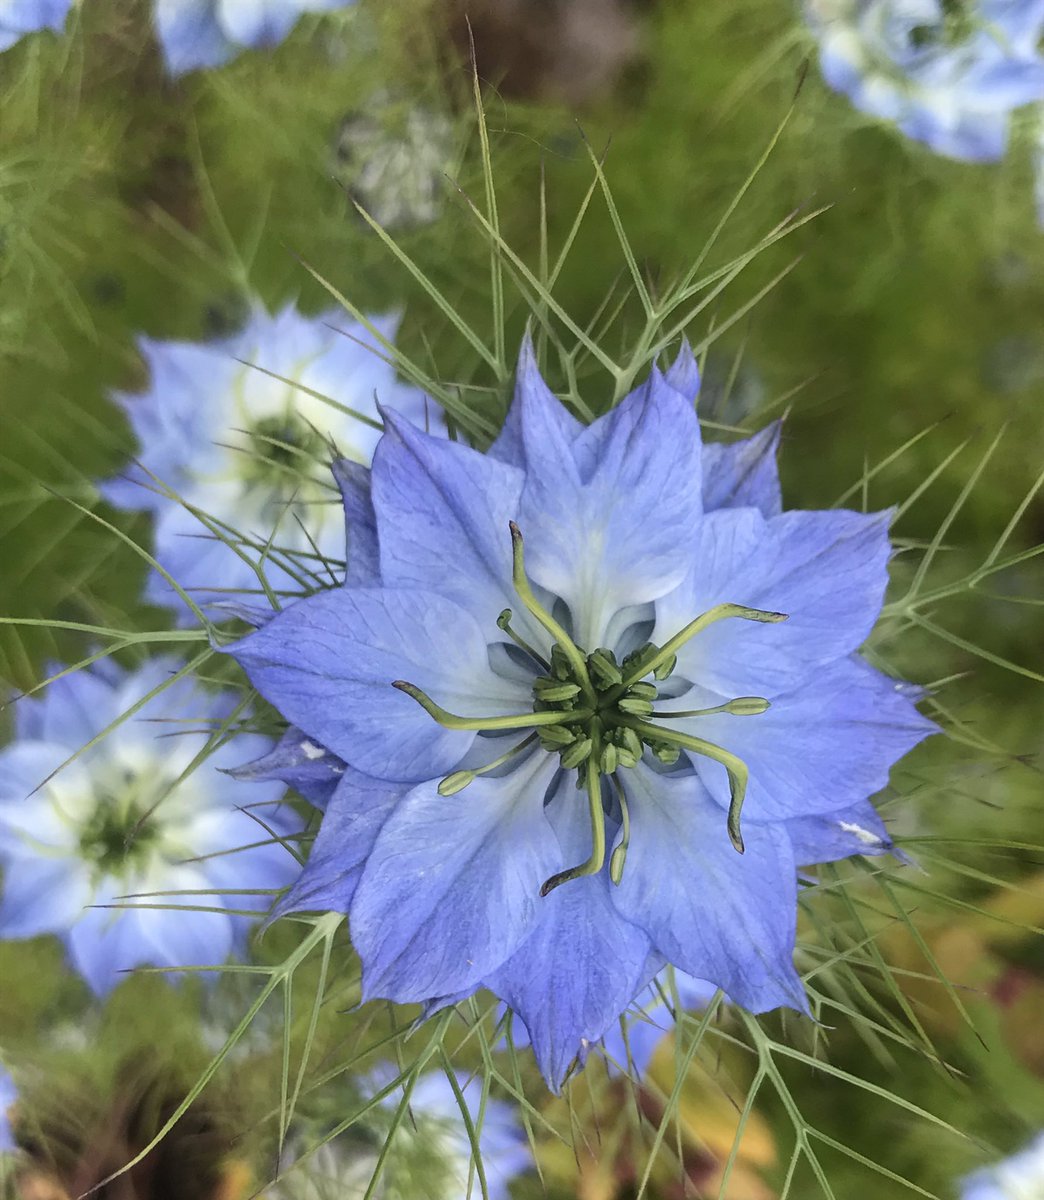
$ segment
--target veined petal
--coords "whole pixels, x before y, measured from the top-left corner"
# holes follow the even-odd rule
[[[572,615],[573,634],[582,645],[599,646],[609,620],[618,610],[659,598],[682,582],[687,564],[678,547],[687,543],[702,512],[699,424],[693,408],[655,369],[647,383],[587,429],[568,447],[551,443],[549,422],[539,423],[541,460],[531,453],[519,511],[519,524],[526,541],[526,562],[531,578],[565,601]],[[523,434],[528,438],[529,410],[523,409]],[[541,411],[535,404],[534,424]]]
[[[782,422],[774,422],[753,436],[730,444],[708,443],[703,446],[703,504],[707,512],[722,508],[756,507],[766,519],[776,516],[782,511],[781,489],[777,462],[777,456],[782,426]]]
[[[437,724],[414,700],[390,686],[397,679],[413,683],[450,711],[470,716],[516,712],[527,696],[521,686],[499,678],[490,670],[485,642],[469,613],[438,594],[416,591],[341,588],[314,595],[288,607],[263,628],[243,638],[229,649],[261,693],[304,733],[361,771],[383,778],[417,782],[452,769],[472,743],[474,732],[448,730]]]
[[[687,339],[683,339],[676,358],[664,375],[665,381],[681,395],[689,403],[695,405],[701,384],[700,374],[698,364]]]
[[[64,934],[81,916],[85,907],[92,899],[86,864],[70,857],[53,859],[40,855],[3,858],[3,886],[0,892],[0,939],[26,938],[48,933]]]
[[[343,761],[304,735],[301,730],[291,726],[284,734],[277,745],[261,758],[229,770],[234,778],[245,781],[279,780],[296,790],[315,807],[324,810],[346,771]]]
[[[345,516],[346,538],[346,586],[371,586],[379,583],[380,571],[376,523],[371,493],[370,469],[349,459],[341,458],[332,462],[332,472],[341,492]]]
[[[274,911],[274,916],[308,911],[348,913],[367,859],[383,826],[400,800],[412,790],[412,785],[390,783],[364,775],[346,766],[341,780],[333,794],[301,875]]]
[[[786,823],[786,830],[792,844],[795,861],[800,867],[835,861],[856,855],[876,856],[892,852],[893,842],[880,816],[868,800],[844,810],[822,815],[791,818]]]
[[[596,875],[580,878],[557,888],[541,900],[536,925],[517,951],[485,982],[525,1023],[539,1068],[552,1091],[558,1092],[574,1058],[583,1062],[587,1049],[610,1029],[646,980],[651,943],[645,931],[622,917],[610,900],[611,885],[606,867]],[[572,775],[563,774],[546,812],[557,838],[560,867],[585,860],[590,853],[591,833],[585,804],[579,802]]]
[[[351,937],[363,963],[363,997],[411,1002],[463,992],[478,986],[508,959],[537,922],[544,901],[539,894],[541,883],[560,867],[557,839],[543,812],[545,794],[557,768],[557,759],[538,752],[500,779],[480,778],[455,796],[441,797],[435,780],[419,785],[400,801],[379,834],[362,875],[350,910]]]
[[[517,467],[525,468],[529,466],[532,454],[538,464],[545,448],[525,436],[525,414],[529,414],[530,426],[537,417],[552,427],[553,431],[549,448],[553,451],[564,445],[571,445],[585,428],[580,421],[573,417],[547,386],[537,366],[532,340],[527,332],[523,340],[518,359],[513,399],[500,434],[489,449],[490,456]]]
[[[880,610],[887,581],[889,513],[867,515],[847,511],[788,512],[767,521],[752,508],[719,510],[706,516],[697,529],[691,569],[684,584],[657,603],[656,642],[663,642],[695,617],[720,603],[729,602],[789,614],[785,623],[766,624],[734,619],[717,622],[686,644],[678,654],[679,674],[724,696],[756,695],[770,698],[790,691],[813,678],[823,665],[854,652],[868,635]]]
[[[611,893],[618,912],[648,932],[654,945],[667,959],[689,973],[723,988],[733,1001],[756,1013],[786,1005],[804,1011],[808,1008],[792,960],[796,926],[796,873],[789,843],[780,830],[754,826],[745,831],[747,852],[740,856],[729,842],[722,816],[696,775],[660,775],[641,765],[622,775],[630,808],[631,838],[621,884]]]
[[[774,699],[770,710],[758,716],[717,715],[678,720],[677,727],[727,749],[743,759],[751,773],[742,814],[748,829],[753,823],[837,813],[873,795],[887,784],[891,766],[938,727],[918,712],[903,687],[854,656],[821,668],[812,682],[794,692]],[[731,792],[724,767],[700,757],[694,762],[709,791],[722,807],[728,807]]]
[[[511,582],[512,560],[509,522],[516,518],[523,477],[521,470],[457,443],[424,434],[389,409],[383,413],[387,430],[375,453],[371,478],[373,502],[376,510],[382,580],[390,587],[419,588],[441,593],[474,617],[484,634],[495,633],[497,616],[506,607],[519,607]]]

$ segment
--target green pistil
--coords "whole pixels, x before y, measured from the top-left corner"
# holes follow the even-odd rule
[[[399,680],[393,685],[416,700],[442,727],[458,730],[491,731],[529,728],[532,734],[484,767],[454,772],[441,781],[438,792],[449,797],[469,785],[477,776],[501,766],[537,740],[547,753],[558,753],[562,769],[577,771],[577,787],[587,791],[593,848],[587,861],[551,876],[540,889],[543,896],[563,883],[601,871],[606,859],[605,815],[601,777],[611,778],[620,800],[621,840],[611,856],[609,872],[613,884],[620,884],[630,839],[630,814],[617,771],[636,767],[646,750],[667,767],[677,762],[684,750],[724,765],[730,782],[730,803],[726,822],[729,838],[739,854],[745,851],[739,822],[750,773],[742,759],[714,743],[654,722],[724,713],[737,716],[759,716],[771,706],[766,698],[741,696],[711,708],[675,711],[655,709],[659,683],[670,677],[676,667],[678,651],[696,635],[718,621],[735,618],[762,623],[786,621],[787,615],[724,602],[694,619],[660,647],[648,642],[619,661],[612,649],[600,646],[587,655],[537,599],[525,574],[523,539],[518,527],[511,522],[514,587],[523,605],[554,641],[549,659],[530,646],[510,627],[511,609],[502,611],[496,625],[544,670],[532,684],[532,711],[505,716],[465,717],[448,712],[413,684]]]
[[[289,474],[299,474],[302,462],[308,463],[324,454],[325,444],[322,437],[314,428],[295,416],[289,415],[263,418],[248,430],[251,459],[251,475],[260,481],[270,481],[275,474],[282,480]]]
[[[104,874],[122,874],[131,863],[144,857],[157,839],[159,831],[148,819],[149,813],[136,805],[128,805],[112,795],[102,794],[80,837],[80,856]]]

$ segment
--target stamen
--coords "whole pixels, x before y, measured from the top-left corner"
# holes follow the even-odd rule
[[[509,636],[514,643],[531,657],[546,671],[550,671],[550,664],[546,658],[517,634],[511,627],[509,623],[512,616],[511,608],[506,608],[499,615],[496,623],[498,627]]]
[[[437,723],[446,728],[456,730],[474,730],[481,731],[556,725],[589,719],[594,714],[591,710],[532,712],[496,717],[463,717],[449,712],[438,705],[420,689],[404,680],[393,681],[392,686],[408,695],[424,708]]]
[[[699,710],[655,711],[651,713],[652,717],[659,718],[695,717],[723,713],[742,716],[761,715],[771,707],[769,700],[759,697],[738,697],[718,706]]]
[[[515,589],[526,608],[551,636],[570,663],[575,680],[579,683],[588,702],[593,705],[597,705],[597,695],[589,676],[584,656],[565,630],[539,602],[532,590],[525,573],[523,540],[521,532],[515,522],[509,522],[513,547],[513,582]]]
[[[622,723],[633,729],[641,736],[652,742],[664,742],[675,745],[716,761],[723,765],[728,773],[730,784],[730,804],[727,817],[727,830],[733,846],[739,854],[745,851],[740,829],[740,816],[750,772],[743,760],[725,749],[703,739],[629,718],[616,718]]]
[[[630,840],[630,825],[629,810],[623,788],[614,777],[614,783],[621,809],[621,841],[613,851],[610,860],[609,870],[610,878],[615,886],[621,882]]]
[[[777,623],[787,619],[788,614],[756,609],[729,603],[723,603],[715,606],[696,618],[665,643],[652,658],[639,661],[625,677],[621,686],[621,692],[650,673],[654,673],[676,655],[677,651],[692,638],[717,621],[735,617],[765,623]]]
[[[524,750],[536,740],[538,734],[534,732],[500,756],[484,766],[478,768],[456,771],[445,777],[438,785],[438,793],[445,797],[455,794],[465,788],[479,776],[487,773],[502,765]]]
[[[592,833],[592,853],[587,861],[551,876],[541,886],[540,895],[545,897],[555,888],[571,880],[598,873],[604,864],[606,847],[604,816],[601,792],[601,777],[598,766],[599,748],[595,745],[587,760],[586,773],[586,788],[588,795],[590,820]]]

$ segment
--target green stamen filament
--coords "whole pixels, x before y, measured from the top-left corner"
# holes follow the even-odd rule
[[[631,728],[642,737],[653,742],[663,742],[683,748],[718,762],[726,768],[730,783],[730,804],[727,819],[727,830],[733,846],[740,854],[745,851],[740,829],[740,816],[750,772],[744,761],[721,747],[700,738],[626,717],[616,719],[621,723]]]
[[[734,617],[764,623],[777,623],[787,619],[787,614],[755,609],[731,603],[725,603],[716,606],[694,619],[661,647],[651,659],[643,659],[624,678],[619,688],[619,694],[648,674],[653,673],[675,655],[680,648],[695,636],[717,621]],[[615,700],[616,696],[611,693],[608,699]]]
[[[474,779],[499,767],[524,750],[534,742],[538,735],[534,732],[500,756],[484,766],[472,769],[456,771],[442,779],[438,786],[438,793],[445,797],[455,794],[468,786]]]
[[[596,704],[598,699],[596,691],[591,682],[584,656],[565,630],[539,602],[532,590],[525,573],[523,540],[521,532],[515,522],[509,522],[513,551],[513,585],[524,606],[551,636],[568,660],[585,697],[589,703]]]
[[[486,731],[562,724],[566,722],[585,721],[595,715],[591,710],[534,712],[495,717],[463,717],[449,712],[438,705],[420,689],[407,681],[398,680],[393,682],[392,686],[404,692],[422,706],[437,723],[448,729]]]
[[[532,658],[546,671],[550,670],[550,664],[547,659],[523,639],[511,628],[510,623],[513,611],[508,607],[500,613],[496,623],[499,628],[508,635],[515,644]]]
[[[598,765],[599,752],[598,741],[598,729],[593,729],[593,747],[587,759],[585,784],[588,795],[589,811],[592,834],[592,851],[590,857],[583,863],[553,875],[541,885],[540,894],[545,897],[555,888],[571,880],[598,873],[604,864],[606,848],[605,825],[601,791],[601,775]]]

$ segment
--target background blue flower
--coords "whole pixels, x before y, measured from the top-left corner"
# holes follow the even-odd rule
[[[1044,26],[1044,4],[1039,0],[986,0],[954,6],[939,0],[809,0],[805,8],[820,45],[820,66],[827,84],[848,96],[859,110],[895,123],[902,132],[943,155],[971,161],[992,161],[1004,156],[1012,110],[1044,99],[1044,63],[1037,48]]]
[[[72,0],[0,0],[0,52],[4,51],[27,34],[44,28],[61,31],[72,5]]]
[[[644,1076],[657,1046],[675,1028],[675,1016],[671,1009],[675,994],[681,1009],[687,1011],[702,1009],[711,1001],[717,990],[715,986],[679,970],[674,970],[674,992],[666,973],[662,973],[634,999],[631,1012],[626,1017],[626,1037],[619,1023],[610,1026],[603,1038],[603,1052],[611,1068],[626,1070],[639,1080]]]
[[[976,1172],[964,1180],[960,1194],[962,1200],[1032,1200],[1044,1191],[1044,1134],[1041,1134],[1023,1150],[999,1163]]]
[[[9,1111],[17,1099],[18,1092],[10,1073],[0,1066],[0,1154],[17,1149],[11,1126]]]
[[[122,478],[102,485],[103,495],[119,507],[150,510],[155,516],[155,558],[197,601],[231,600],[244,591],[259,599],[260,582],[248,562],[197,519],[180,500],[213,517],[227,538],[252,537],[256,546],[245,553],[255,561],[275,530],[275,552],[266,559],[266,575],[275,590],[300,591],[302,574],[327,585],[336,581],[319,555],[341,561],[344,551],[344,523],[327,465],[334,454],[368,464],[380,434],[376,401],[391,404],[428,427],[443,429],[439,413],[421,392],[400,382],[362,326],[334,312],[308,319],[289,306],[273,317],[257,309],[242,332],[224,341],[206,344],[141,340],[141,349],[151,376],[145,394],[119,396],[141,445],[137,462]],[[151,601],[189,613],[164,577],[153,571],[145,592]],[[372,318],[383,337],[394,339],[397,317]],[[296,555],[296,570],[280,566],[281,551]],[[157,479],[178,497],[163,493]]]
[[[231,649],[256,686],[306,738],[346,762],[305,871],[283,908],[347,911],[363,968],[363,997],[413,1001],[453,999],[487,985],[524,1019],[542,1072],[553,1088],[668,961],[754,1011],[806,1004],[793,964],[798,866],[890,846],[868,798],[887,783],[890,765],[936,728],[918,713],[903,688],[855,655],[877,618],[887,579],[889,513],[781,512],[776,427],[734,445],[703,448],[694,406],[699,374],[687,346],[666,376],[659,372],[591,427],[581,426],[546,389],[527,344],[520,360],[515,398],[503,432],[488,455],[425,434],[389,412],[370,476],[371,523],[349,523],[349,544],[361,545],[370,579],[299,601]],[[719,619],[689,641],[674,635],[724,602],[760,611],[759,620]],[[737,853],[737,773],[750,770],[743,816],[744,853]]]
[[[117,984],[121,972],[143,963],[158,966],[218,964],[241,946],[249,919],[229,913],[187,911],[174,908],[107,908],[129,894],[192,890],[213,891],[212,906],[264,911],[271,901],[267,895],[236,895],[239,889],[280,889],[293,877],[295,860],[265,829],[285,836],[297,831],[292,812],[276,806],[281,797],[280,784],[256,783],[247,793],[220,772],[249,754],[263,751],[267,739],[247,734],[227,741],[193,769],[193,761],[235,702],[230,694],[204,692],[186,678],[169,685],[122,725],[63,767],[63,763],[178,669],[178,662],[161,658],[131,673],[100,667],[55,679],[41,699],[23,698],[17,705],[17,739],[0,752],[0,865],[4,870],[0,901],[0,938],[24,938],[54,932],[66,942],[73,964],[97,994]],[[199,897],[158,896],[139,903],[164,905],[199,904]]]
[[[228,61],[244,48],[270,47],[283,41],[301,14],[347,7],[350,0],[207,0],[155,0],[155,20],[157,33],[168,69],[176,75],[198,68],[217,67]]]

